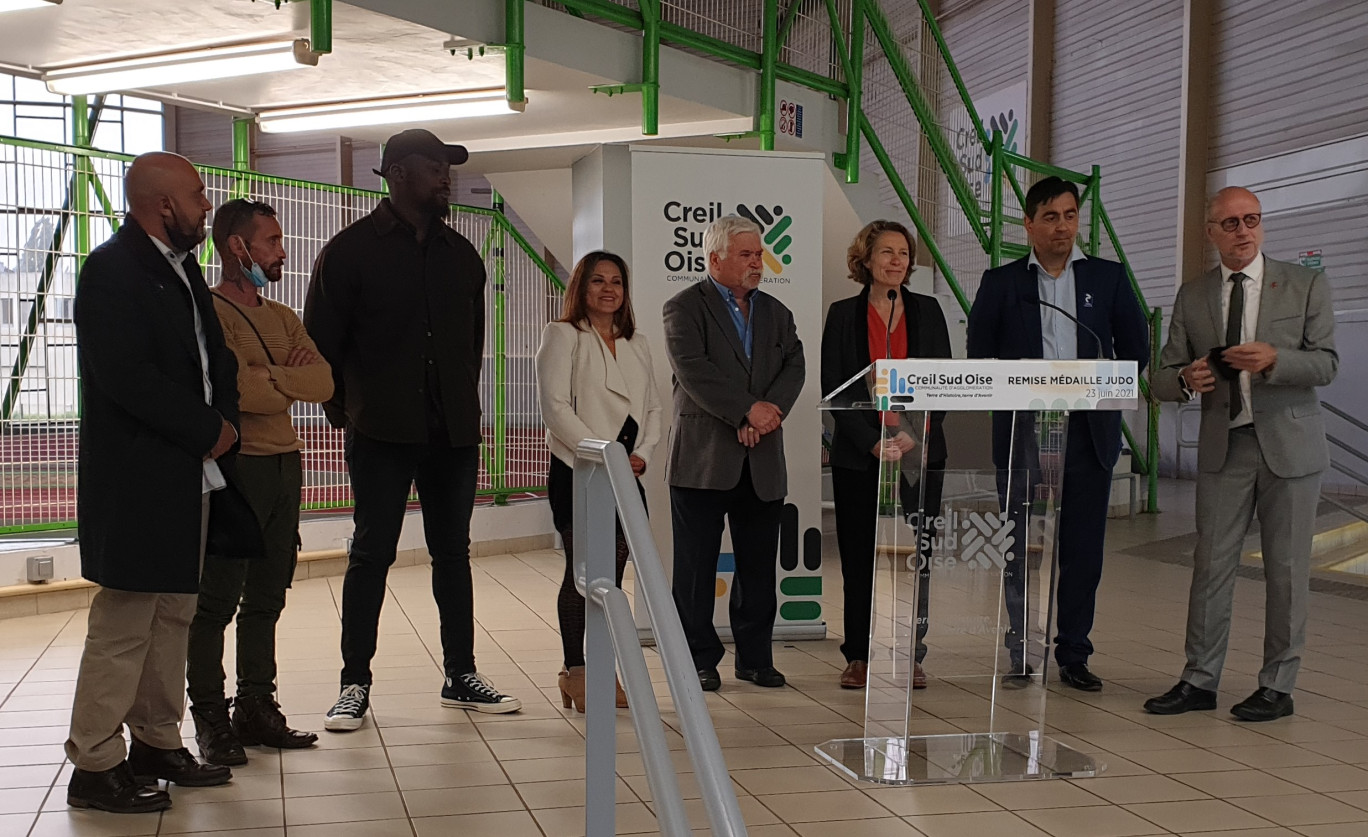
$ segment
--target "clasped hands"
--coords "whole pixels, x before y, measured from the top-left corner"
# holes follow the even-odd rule
[[[905,431],[899,431],[898,433],[877,443],[871,450],[871,454],[882,461],[899,461],[917,445],[916,440]]]
[[[1241,372],[1260,373],[1273,367],[1277,359],[1277,348],[1265,342],[1253,341],[1226,348],[1221,357],[1234,369]],[[1197,393],[1206,393],[1215,389],[1216,374],[1206,356],[1196,360],[1181,370],[1180,376],[1189,389]]]
[[[762,437],[778,429],[781,425],[783,418],[783,413],[777,405],[769,402],[757,401],[746,414],[745,422],[737,431],[738,442],[748,448],[753,448],[758,444]]]

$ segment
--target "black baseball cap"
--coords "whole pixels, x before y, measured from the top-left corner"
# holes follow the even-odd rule
[[[460,145],[444,143],[429,131],[422,129],[409,129],[390,137],[385,144],[380,167],[374,173],[383,177],[390,167],[411,155],[416,155],[452,165],[459,165],[467,161],[469,155],[467,149]]]

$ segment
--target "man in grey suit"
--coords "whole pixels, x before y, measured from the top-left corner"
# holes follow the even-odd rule
[[[729,525],[736,564],[729,601],[731,626],[736,646],[736,677],[765,687],[783,687],[786,678],[773,667],[771,637],[777,611],[776,566],[780,522],[787,485],[782,422],[801,391],[805,376],[803,351],[791,312],[777,299],[760,291],[763,249],[758,225],[736,215],[714,221],[703,236],[710,277],[667,300],[663,313],[668,354],[673,370],[673,424],[667,476],[671,493],[674,562],[673,595],[704,691],[721,688],[717,667],[725,653],[713,624],[716,578],[724,521]]]
[[[1293,714],[1292,695],[1305,641],[1310,553],[1321,475],[1329,461],[1316,387],[1330,384],[1338,368],[1330,287],[1325,273],[1269,259],[1262,254],[1261,204],[1247,188],[1231,187],[1219,191],[1208,204],[1206,231],[1222,257],[1220,266],[1180,288],[1153,388],[1160,399],[1180,401],[1203,396],[1198,455],[1197,518],[1198,534],[1186,632],[1186,667],[1177,686],[1144,704],[1148,713],[1167,714],[1214,708],[1228,640],[1235,579],[1243,541],[1254,513],[1259,517],[1266,584],[1264,659],[1256,691],[1230,711],[1247,722],[1271,720]]]

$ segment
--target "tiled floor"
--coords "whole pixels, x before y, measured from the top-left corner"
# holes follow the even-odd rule
[[[1163,515],[1112,522],[1096,631],[1094,669],[1108,681],[1099,695],[1055,690],[1047,719],[1062,740],[1104,758],[1110,767],[1101,778],[1073,781],[897,788],[855,784],[817,761],[811,747],[828,738],[859,734],[863,697],[836,689],[839,638],[782,647],[775,655],[792,688],[764,691],[724,676],[724,688],[708,698],[751,835],[909,837],[1185,835],[1347,837],[1368,836],[1368,603],[1316,592],[1295,717],[1264,725],[1239,724],[1223,710],[1254,688],[1262,635],[1262,585],[1242,578],[1221,711],[1165,719],[1144,715],[1141,700],[1171,686],[1179,669],[1188,569],[1139,557],[1145,546],[1192,532],[1190,484],[1166,485]],[[395,570],[383,620],[372,722],[350,735],[324,734],[317,750],[280,753],[256,750],[229,787],[172,790],[175,806],[163,814],[121,816],[67,810],[62,748],[86,613],[65,613],[0,621],[0,835],[116,837],[209,832],[222,837],[326,837],[580,835],[583,830],[583,719],[561,709],[554,685],[560,658],[553,603],[561,572],[560,554],[547,551],[477,559],[478,651],[482,671],[526,704],[517,716],[470,716],[438,705],[437,630],[426,567]],[[281,699],[296,725],[316,729],[336,693],[339,579],[313,579],[295,586],[280,629]],[[619,715],[618,832],[653,832],[650,796],[626,712]],[[827,601],[839,602],[839,572],[828,564]],[[706,822],[695,798],[688,803],[696,827]],[[839,609],[828,605],[827,619],[839,627]]]

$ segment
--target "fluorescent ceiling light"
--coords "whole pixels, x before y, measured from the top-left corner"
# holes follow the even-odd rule
[[[163,87],[177,84],[274,72],[317,64],[317,55],[311,52],[307,38],[290,41],[279,41],[218,47],[101,62],[50,70],[41,77],[51,92],[66,95],[80,95],[122,90]]]
[[[258,114],[258,122],[262,131],[274,133],[313,131],[404,123],[416,123],[521,112],[522,106],[509,105],[504,88],[360,100],[264,110]]]
[[[49,7],[61,4],[62,0],[0,0],[0,13],[6,12]]]

